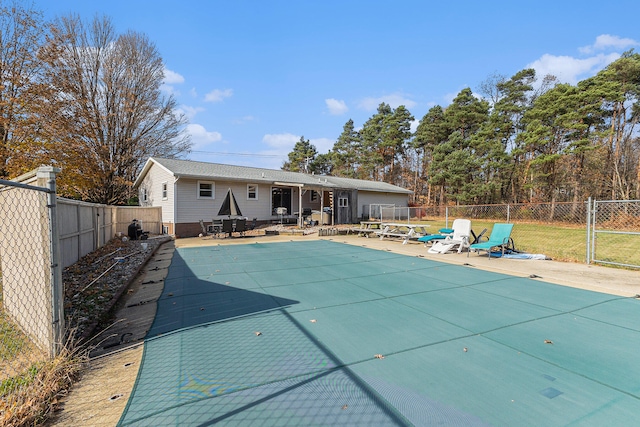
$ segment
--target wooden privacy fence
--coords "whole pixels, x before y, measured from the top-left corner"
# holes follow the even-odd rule
[[[57,214],[59,230],[62,266],[66,267],[76,262],[83,256],[95,250],[120,233],[122,235],[127,235],[128,226],[134,218],[139,221],[144,231],[149,231],[150,234],[161,234],[162,212],[160,207],[125,207],[88,203],[68,199],[58,198],[58,207]]]

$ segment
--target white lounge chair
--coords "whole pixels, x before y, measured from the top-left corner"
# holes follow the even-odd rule
[[[443,254],[457,248],[459,254],[464,249],[468,249],[470,244],[469,242],[469,238],[471,234],[471,221],[466,219],[455,219],[452,225],[453,233],[441,240],[436,241],[428,250],[429,253],[441,253]]]

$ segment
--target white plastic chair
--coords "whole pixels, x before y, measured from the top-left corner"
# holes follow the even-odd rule
[[[452,225],[453,233],[445,238],[434,243],[432,247],[428,249],[428,253],[445,253],[457,248],[459,253],[461,253],[463,249],[468,249],[470,245],[469,239],[471,232],[471,221],[467,219],[455,219]]]

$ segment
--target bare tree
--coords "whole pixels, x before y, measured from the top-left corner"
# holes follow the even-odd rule
[[[30,153],[34,148],[29,130],[30,108],[33,104],[33,90],[40,68],[36,55],[44,37],[44,28],[42,14],[31,7],[18,2],[7,5],[0,1],[0,179],[17,175],[33,166],[30,163]]]
[[[39,105],[40,122],[46,124],[46,135],[50,142],[48,152],[62,164],[61,188],[65,194],[94,202],[117,204],[125,203],[132,195],[131,184],[149,156],[176,157],[188,152],[190,148],[189,137],[184,133],[185,117],[176,114],[176,102],[172,95],[164,96],[160,89],[164,76],[163,62],[154,44],[144,35],[133,32],[117,35],[109,18],[97,17],[87,27],[77,15],[57,19],[51,27],[50,37],[39,55],[46,67],[44,83],[41,88],[42,99]]]
[[[477,89],[480,94],[490,103],[490,106],[494,106],[501,98],[500,84],[503,84],[508,78],[504,75],[495,72],[490,75],[483,81],[479,85]]]

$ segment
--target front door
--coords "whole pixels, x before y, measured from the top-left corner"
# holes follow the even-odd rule
[[[291,188],[273,187],[272,190],[272,214],[276,216],[276,208],[281,207],[287,208],[287,214],[292,214],[291,208],[292,206],[291,199],[292,201],[292,193]]]

